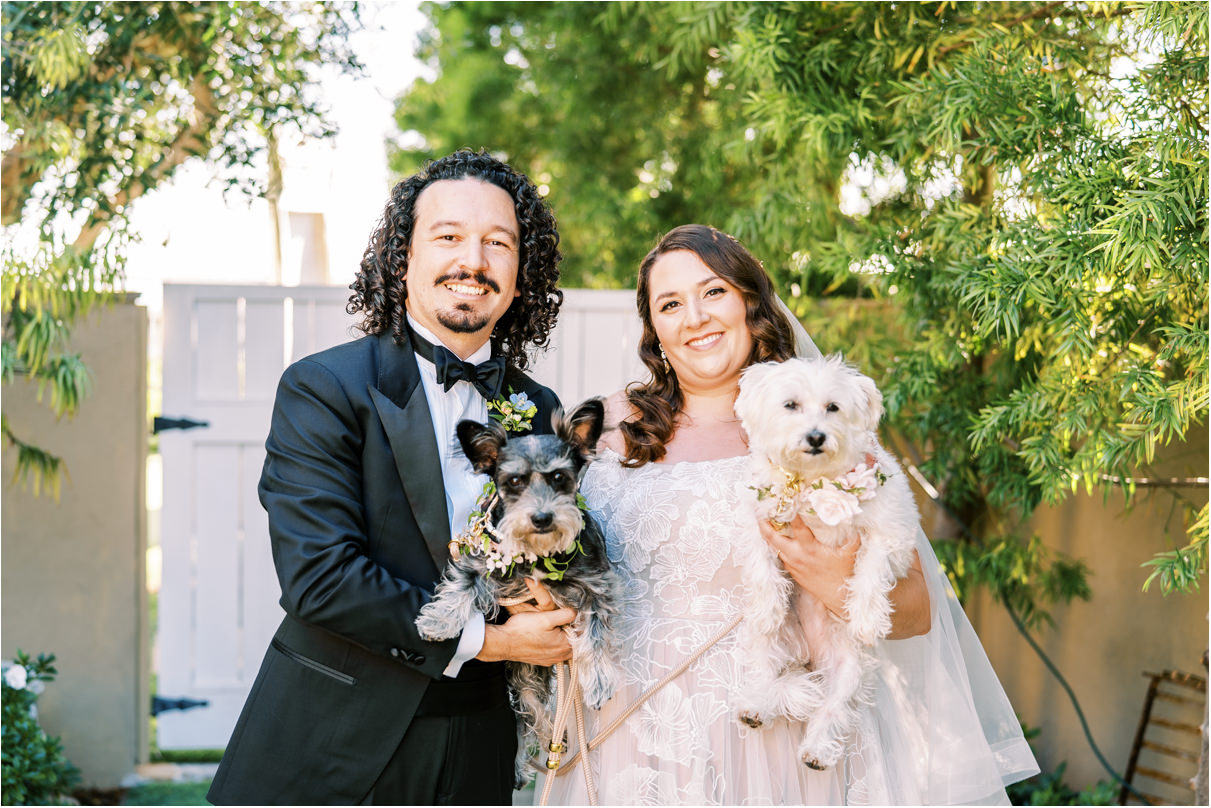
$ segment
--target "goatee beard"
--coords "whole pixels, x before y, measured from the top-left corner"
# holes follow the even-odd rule
[[[490,319],[487,314],[477,312],[469,306],[465,306],[436,312],[436,319],[443,326],[453,332],[464,334],[472,334],[480,332],[488,326]]]
[[[454,333],[473,334],[481,331],[490,324],[489,314],[478,312],[469,304],[459,304],[450,309],[435,312],[436,320]],[[484,272],[470,273],[469,271],[443,273],[434,282],[436,286],[451,281],[473,281],[499,294],[500,286]]]

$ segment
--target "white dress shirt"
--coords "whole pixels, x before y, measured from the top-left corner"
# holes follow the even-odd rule
[[[488,478],[483,474],[474,471],[457,438],[456,427],[460,420],[467,419],[483,422],[488,420],[487,402],[469,381],[459,380],[447,391],[437,382],[435,365],[417,354],[417,364],[432,419],[440,459],[452,539],[464,529]],[[463,629],[457,651],[444,672],[445,676],[456,676],[464,663],[478,654],[483,647],[485,627],[484,615],[475,613]],[[435,345],[445,344],[409,314],[407,323],[420,336]],[[491,358],[490,341],[464,360],[474,365]]]

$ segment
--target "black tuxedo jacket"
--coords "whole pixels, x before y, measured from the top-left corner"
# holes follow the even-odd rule
[[[448,556],[450,529],[435,431],[412,348],[385,335],[365,337],[300,360],[285,370],[277,391],[259,494],[269,517],[270,538],[286,616],[273,638],[207,797],[216,804],[354,804],[364,798],[398,745],[430,682],[440,677],[457,649],[457,639],[433,644],[420,638],[413,622],[430,597]],[[554,393],[512,369],[506,376],[505,391],[525,392],[538,407],[534,432],[550,432],[550,414],[559,405]]]

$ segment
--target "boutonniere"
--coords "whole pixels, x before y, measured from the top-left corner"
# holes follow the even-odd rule
[[[771,497],[775,498],[770,519],[778,524],[787,525],[802,510],[815,515],[825,524],[834,526],[850,520],[861,511],[860,502],[873,498],[888,478],[876,463],[869,466],[863,462],[840,478],[819,478],[809,481],[796,474],[779,468],[785,478],[782,483],[761,487],[753,487],[760,502]]]
[[[496,399],[487,402],[487,407],[490,417],[499,423],[506,431],[515,433],[525,431],[531,428],[531,421],[537,413],[537,405],[529,400],[526,393],[514,393],[510,388],[510,393],[507,398]]]

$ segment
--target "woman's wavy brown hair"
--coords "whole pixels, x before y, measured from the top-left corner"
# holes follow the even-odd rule
[[[397,344],[404,342],[407,256],[414,230],[416,199],[433,182],[473,177],[502,188],[513,198],[520,231],[519,267],[517,285],[520,294],[497,323],[491,336],[493,352],[505,356],[510,365],[524,371],[528,364],[527,348],[546,346],[564,295],[555,287],[559,279],[559,237],[554,216],[542,196],[526,176],[484,152],[465,149],[426,164],[420,171],[396,185],[365,251],[346,309],[349,314],[365,313],[357,327],[364,333],[375,335],[391,331]]]
[[[748,363],[786,360],[795,354],[795,342],[792,328],[778,305],[772,282],[762,265],[734,238],[709,226],[692,224],[678,227],[666,234],[641,263],[637,287],[637,306],[643,329],[639,347],[640,358],[653,377],[647,384],[632,384],[626,391],[626,399],[636,413],[619,424],[626,444],[624,465],[635,467],[661,460],[666,454],[666,445],[676,430],[676,420],[685,402],[676,374],[665,366],[650,309],[650,273],[658,258],[668,253],[681,250],[693,252],[717,275],[739,290],[746,304],[746,324],[754,340]]]

